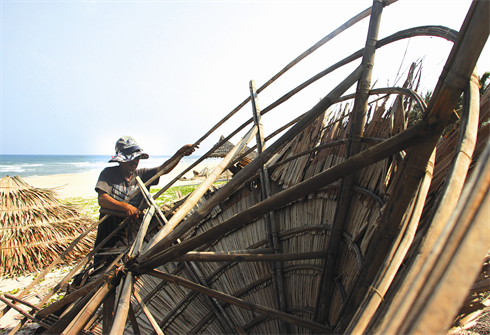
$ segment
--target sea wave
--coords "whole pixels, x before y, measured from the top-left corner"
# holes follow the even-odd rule
[[[26,171],[22,165],[0,165],[0,173],[5,173],[14,172],[19,173],[17,172],[22,172]]]

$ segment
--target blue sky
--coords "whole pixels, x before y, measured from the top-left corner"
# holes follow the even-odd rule
[[[0,154],[112,154],[115,142],[122,135],[131,135],[151,154],[173,154],[182,144],[194,142],[249,95],[248,81],[254,79],[258,88],[296,57],[346,21],[372,4],[370,0],[323,1],[5,1],[1,0],[1,67]],[[404,71],[412,61],[425,56],[423,77],[425,90],[434,87],[451,47],[451,43],[435,38],[413,38],[377,51],[373,81],[378,80],[377,88],[393,82],[399,67]],[[308,57],[259,95],[260,107],[264,108],[291,89],[364,45],[369,18],[367,18]],[[401,0],[384,9],[379,38],[407,28],[426,24],[443,25],[459,30],[471,2],[467,0],[441,1],[434,0],[416,1]],[[266,135],[312,107],[355,67],[357,62],[324,78],[285,104],[263,118]],[[206,140],[196,154],[202,154],[218,140],[220,135],[226,135],[251,116],[251,108],[249,104],[243,108],[238,117]],[[490,57],[488,43],[478,65],[479,75],[490,68]]]

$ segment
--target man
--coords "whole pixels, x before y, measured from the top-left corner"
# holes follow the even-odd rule
[[[116,143],[115,149],[116,153],[109,162],[116,162],[120,165],[106,168],[101,172],[97,183],[95,189],[98,194],[98,202],[101,208],[122,212],[132,219],[136,219],[140,213],[138,207],[143,199],[141,192],[136,196],[127,202],[126,201],[133,191],[139,187],[135,177],[139,176],[144,183],[154,176],[157,173],[165,169],[167,173],[173,170],[183,156],[188,156],[194,152],[194,147],[190,144],[185,145],[180,149],[168,160],[160,166],[153,168],[145,168],[137,169],[140,159],[148,159],[149,155],[142,150],[131,136],[122,136]],[[99,225],[96,238],[95,247],[103,240],[122,222],[122,218],[111,216]],[[112,247],[119,241],[124,240],[124,233],[120,232],[105,244],[105,247]],[[156,178],[149,186],[158,184],[160,178]],[[97,256],[94,263],[98,263],[102,257]],[[101,213],[101,217],[105,216]]]

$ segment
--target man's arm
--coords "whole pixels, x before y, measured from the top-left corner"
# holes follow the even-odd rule
[[[177,165],[180,161],[183,156],[188,156],[192,154],[195,150],[194,146],[192,144],[189,144],[185,145],[176,152],[169,160],[165,161],[162,165],[158,167],[158,172],[163,171],[161,170],[166,169],[168,170],[164,173],[166,174],[173,170]],[[195,147],[198,148],[198,146]]]
[[[121,202],[116,200],[109,195],[105,192],[98,190],[98,202],[101,207],[107,209],[125,212],[128,217],[136,218],[140,212],[138,209],[130,204]]]

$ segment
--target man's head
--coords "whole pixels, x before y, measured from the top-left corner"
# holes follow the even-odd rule
[[[129,166],[131,162],[137,166],[140,159],[148,159],[149,155],[143,151],[143,149],[139,147],[136,141],[132,137],[128,136],[123,136],[116,141],[115,150],[116,155],[112,157],[112,159],[108,162],[115,162],[122,163]]]

